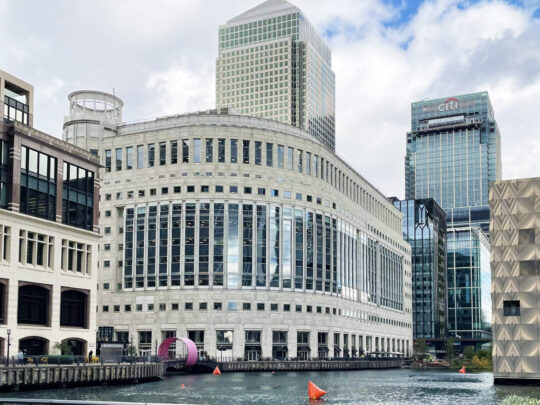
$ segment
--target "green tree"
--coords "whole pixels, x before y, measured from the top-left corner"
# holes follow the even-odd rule
[[[416,355],[422,355],[426,353],[427,348],[426,341],[423,339],[419,338],[414,340],[414,350]]]
[[[475,353],[473,346],[466,346],[464,350],[463,355],[465,359],[470,360],[474,357]]]
[[[445,347],[447,354],[447,359],[449,362],[454,358],[455,354],[455,352],[454,339],[450,338],[448,338],[445,343]]]
[[[71,351],[71,346],[66,342],[57,342],[53,347],[59,351],[61,355],[68,355],[72,354]]]

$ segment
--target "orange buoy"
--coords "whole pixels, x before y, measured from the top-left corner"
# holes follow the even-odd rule
[[[459,371],[460,374],[465,374],[466,372],[465,366],[463,366]]]
[[[181,388],[184,388],[184,384],[181,384]]]
[[[217,365],[213,372],[213,375],[221,375],[221,373]]]
[[[309,380],[308,387],[308,395],[310,399],[314,399],[317,400],[321,398],[323,396],[327,394],[327,392],[323,390],[318,387],[313,383]]]

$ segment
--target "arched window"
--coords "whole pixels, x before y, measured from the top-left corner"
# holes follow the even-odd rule
[[[47,288],[37,285],[26,285],[19,287],[18,308],[18,323],[34,324],[47,326],[49,323],[49,291]]]
[[[85,293],[75,290],[68,290],[61,293],[61,303],[60,326],[80,327],[84,328],[88,325],[86,321],[87,315],[87,296]]]

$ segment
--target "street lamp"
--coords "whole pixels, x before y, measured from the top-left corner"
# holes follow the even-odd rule
[[[7,363],[8,379],[9,377],[9,365],[10,349],[11,343],[10,341],[11,329],[7,329],[7,335],[8,339],[7,346]]]

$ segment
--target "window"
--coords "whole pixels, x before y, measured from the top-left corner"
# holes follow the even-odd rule
[[[113,311],[116,312],[120,312],[120,305],[114,305],[113,307]]]
[[[126,170],[130,170],[133,169],[133,147],[127,147],[126,150]]]
[[[112,160],[112,156],[110,148],[109,150],[105,150],[105,166],[106,172],[111,172]],[[23,155],[22,157],[21,155],[21,160],[24,159]]]
[[[94,182],[94,173],[90,171],[66,162],[63,162],[63,189],[62,212],[62,223],[89,230],[93,230]]]
[[[205,139],[205,161],[208,163],[212,163],[213,161],[213,140],[212,138],[209,138]]]
[[[218,140],[218,162],[221,163],[225,163],[225,144],[226,140],[221,138],[219,139]]]
[[[125,306],[124,304],[124,312],[131,312],[131,306],[130,304],[126,304]]]
[[[20,212],[30,215],[54,221],[56,220],[56,186],[57,160],[53,157],[26,147],[22,145],[21,150],[20,193]],[[92,183],[92,196],[93,194],[93,181]]]
[[[294,160],[294,150],[292,147],[288,147],[287,150],[287,164],[288,170],[293,170]]]
[[[193,308],[193,303],[189,302],[186,302],[185,305],[185,310],[192,310]]]
[[[258,141],[255,141],[255,165],[261,165],[262,163],[262,142]]]
[[[312,307],[311,305],[307,305],[306,308],[306,312],[308,313],[312,313]]]
[[[284,147],[283,145],[279,145],[278,144],[277,149],[278,168],[284,168]]]
[[[138,145],[137,148],[137,167],[138,169],[142,169],[144,166],[144,146],[142,145]]]
[[[271,191],[270,195],[273,197],[278,197],[279,195],[279,191],[276,189],[271,189]]]
[[[166,311],[166,304],[164,303],[160,303],[159,306],[159,310],[162,311]]]
[[[176,195],[177,194],[181,192],[181,186],[175,186],[173,187],[173,191]]]
[[[265,195],[265,188],[258,188],[258,195]]]
[[[160,166],[162,166],[166,165],[166,142],[160,142],[159,145],[159,162]]]
[[[247,311],[250,310],[251,310],[251,303],[243,303],[243,310]]]
[[[520,301],[518,300],[516,301],[505,301],[503,302],[503,306],[504,316],[520,316]]]
[[[143,307],[142,304],[136,304],[136,311],[141,312]]]
[[[121,171],[122,169],[122,150],[121,148],[117,148],[116,151],[116,158],[115,165],[116,171]]]
[[[291,199],[291,192],[289,191],[284,191],[283,197],[289,199]]]
[[[229,191],[231,193],[238,193],[238,187],[236,186],[230,186]]]
[[[306,152],[306,164],[305,162],[306,169],[306,173],[307,175],[311,175],[311,154],[310,152]]]
[[[193,140],[194,146],[193,155],[193,159],[194,163],[200,163],[201,161],[201,139],[199,138]]]
[[[295,196],[296,200],[301,201],[302,201],[302,193],[296,193]]]
[[[297,150],[297,170],[299,173],[303,173],[303,151],[301,150]]]
[[[237,148],[237,139],[231,139],[230,142],[230,163],[237,163],[237,153],[238,155]]]
[[[222,303],[220,302],[214,302],[214,310],[222,310]]]
[[[109,260],[105,260],[103,266],[105,268],[109,268],[110,266],[110,262]]]
[[[257,310],[260,311],[264,311],[265,309],[265,304],[263,303],[257,303]]]
[[[216,185],[215,188],[215,192],[218,193],[223,193],[224,189],[222,185]]]
[[[243,140],[243,163],[245,164],[249,164],[250,160],[249,151],[250,153],[250,141],[248,140]]]
[[[112,199],[112,195],[110,193],[106,193],[108,194],[105,194],[105,199],[106,201],[110,201]]]
[[[271,303],[270,310],[273,311],[278,311],[278,304],[274,303]]]
[[[155,161],[155,146],[152,142],[152,144],[148,144],[148,167],[154,167]]]
[[[206,193],[210,192],[209,191],[209,186],[207,185],[202,185],[201,188],[201,192]]]
[[[235,302],[229,302],[228,305],[228,310],[232,310],[233,311],[237,310],[237,303]]]
[[[103,290],[109,290],[110,286],[110,284],[108,283],[103,283]]]
[[[174,140],[170,142],[171,154],[171,164],[177,164],[178,162],[178,141]]]
[[[189,163],[189,139],[183,139],[182,142],[182,162],[185,163]]]
[[[122,192],[117,192],[116,194],[116,198],[117,200],[121,200],[122,198]]]
[[[171,306],[171,310],[176,311],[179,309],[179,304],[177,303],[172,303]]]
[[[252,188],[250,187],[244,187],[244,194],[252,194]]]
[[[290,312],[290,304],[283,304],[283,311],[286,312]]]
[[[203,302],[199,303],[199,310],[207,310],[207,304],[206,302]]]
[[[106,210],[105,213],[105,217],[111,217],[111,210]]]
[[[150,195],[153,196],[157,195],[157,191],[156,188],[151,188],[150,191]]]
[[[267,166],[272,167],[273,165],[273,143],[266,143],[266,164]]]
[[[102,307],[103,312],[109,312],[109,306],[107,305],[103,305],[103,309]]]
[[[298,312],[302,312],[302,305],[297,305],[299,304],[295,305],[295,311]]]
[[[145,195],[145,190],[138,190],[138,197],[144,197]]]
[[[168,187],[162,187],[161,190],[161,194],[163,195],[167,195],[168,193]]]
[[[187,192],[190,193],[194,193],[195,191],[195,186],[191,185],[188,185],[187,188]]]

